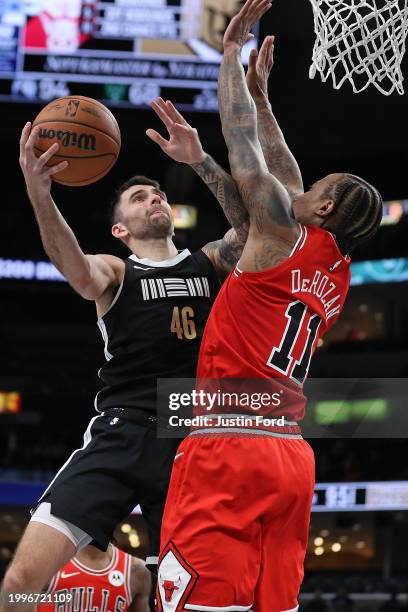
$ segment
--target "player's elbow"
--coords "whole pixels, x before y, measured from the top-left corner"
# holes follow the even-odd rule
[[[249,167],[238,169],[235,173],[235,177],[233,170],[232,173],[233,177],[237,184],[240,191],[244,191],[246,193],[255,191],[256,192],[260,185],[263,181],[263,173],[261,169],[257,167]]]
[[[235,181],[238,185],[243,184],[253,187],[260,183],[258,182],[264,179],[265,172],[267,171],[262,162],[259,158],[255,149],[252,144],[248,142],[245,147],[241,147],[238,151],[230,150],[229,160],[230,162],[231,173]]]

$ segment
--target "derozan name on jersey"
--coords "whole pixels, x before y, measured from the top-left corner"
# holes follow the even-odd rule
[[[339,302],[341,295],[340,293],[335,294],[337,287],[335,283],[331,281],[329,275],[322,275],[322,271],[316,270],[312,279],[302,276],[301,270],[297,269],[291,271],[292,277],[292,293],[309,293],[315,295],[321,302],[324,308],[326,316],[326,320],[338,314],[341,309],[341,304],[335,302]]]

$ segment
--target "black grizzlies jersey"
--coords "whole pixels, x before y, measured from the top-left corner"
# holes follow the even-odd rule
[[[172,259],[156,262],[131,255],[125,262],[125,272],[123,281],[105,315],[97,320],[105,345],[104,351],[106,362],[98,372],[105,386],[95,397],[95,408],[101,412],[110,408],[136,409],[152,413],[156,410],[156,378],[195,378],[200,345],[206,321],[220,286],[215,270],[210,260],[201,250],[192,254],[186,249]]]

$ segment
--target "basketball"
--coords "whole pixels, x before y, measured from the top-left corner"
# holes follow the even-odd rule
[[[67,96],[53,101],[43,108],[33,122],[33,128],[39,125],[40,131],[35,146],[35,152],[38,157],[57,141],[60,147],[57,153],[50,160],[47,165],[52,166],[65,160],[68,161],[68,166],[63,170],[52,177],[55,182],[70,186],[81,186],[94,183],[108,173],[118,158],[121,144],[121,137],[118,124],[112,113],[101,103],[93,99],[82,96]]]

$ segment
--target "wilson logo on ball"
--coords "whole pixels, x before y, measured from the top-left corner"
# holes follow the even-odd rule
[[[96,137],[93,135],[85,133],[77,134],[76,132],[66,131],[58,131],[51,129],[41,128],[39,134],[40,138],[47,139],[52,139],[57,138],[63,147],[76,147],[80,149],[87,150],[96,151]]]
[[[33,122],[33,128],[38,128],[38,137],[34,146],[35,153],[38,158],[47,151],[56,142],[61,146],[46,164],[52,166],[64,161],[69,162],[65,168],[52,176],[53,181],[70,186],[79,186],[92,184],[107,174],[117,159],[120,151],[121,141],[120,129],[115,118],[107,107],[98,101],[84,96],[67,96],[52,101],[40,111]]]

